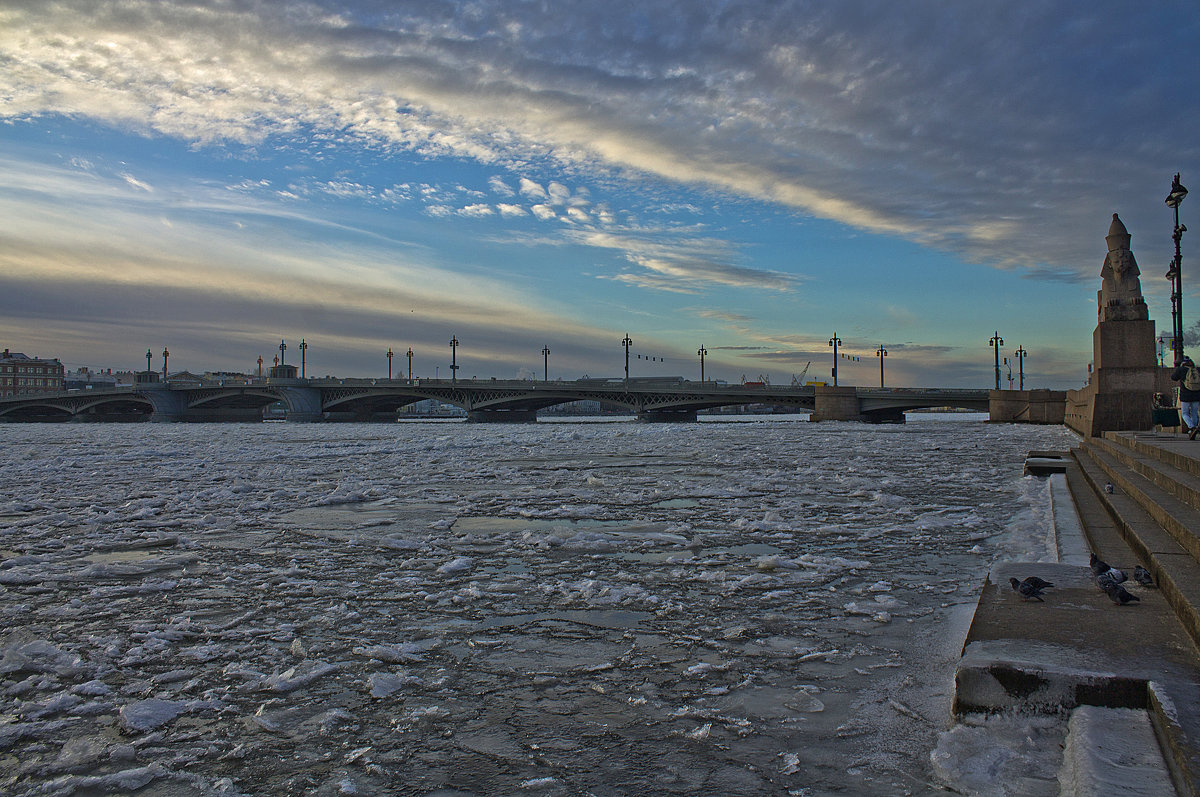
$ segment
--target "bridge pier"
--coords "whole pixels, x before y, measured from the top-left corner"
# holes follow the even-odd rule
[[[814,411],[809,417],[810,422],[827,421],[860,421],[867,420],[862,413],[856,387],[839,387],[817,385],[815,389]]]
[[[471,423],[537,423],[537,410],[521,409],[480,409],[478,410],[469,410],[467,414],[467,421]]]
[[[171,391],[167,382],[143,383],[137,392],[151,403],[153,409],[149,417],[150,422],[163,423],[179,422],[183,418],[185,411],[185,399],[182,393]]]
[[[302,380],[287,380],[280,378],[272,378],[267,381],[270,386],[274,387],[287,408],[285,418],[289,422],[319,422],[325,419],[322,406],[321,392],[317,389],[296,384],[286,384],[290,382],[298,383]]]
[[[638,413],[637,418],[638,422],[660,423],[697,422],[697,414],[695,410],[683,409],[660,409],[658,410],[644,410]]]

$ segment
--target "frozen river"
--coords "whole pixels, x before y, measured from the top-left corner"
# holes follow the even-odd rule
[[[1070,447],[1076,438],[1063,428],[989,424],[980,414],[910,415],[908,425],[810,424],[792,417],[663,426],[629,422],[553,423],[511,427],[441,423],[370,425],[6,425],[0,453],[0,794],[37,794],[787,795],[939,793],[929,754],[948,725],[953,669],[983,576],[996,558],[1044,555],[1048,525],[1046,483],[1021,476],[1027,450]]]

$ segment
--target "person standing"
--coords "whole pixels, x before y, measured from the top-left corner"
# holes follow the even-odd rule
[[[1178,367],[1171,373],[1171,379],[1180,383],[1180,405],[1182,420],[1190,440],[1195,440],[1200,424],[1200,372],[1190,357],[1185,356]]]

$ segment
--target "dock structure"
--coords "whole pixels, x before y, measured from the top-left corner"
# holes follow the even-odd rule
[[[1115,761],[1128,773],[1138,771],[1150,794],[1200,795],[1200,510],[1200,443],[1174,432],[1104,432],[1068,452],[1032,452],[1028,472],[1050,475],[1056,562],[1006,562],[995,565],[984,584],[956,672],[953,708],[956,715],[1009,711],[1071,715],[1060,782],[1072,785],[1062,793],[1101,793]],[[1118,606],[1099,587],[1087,560],[1091,554],[1129,574],[1128,591],[1140,600]],[[1036,576],[1055,583],[1042,602],[1025,599],[1009,586],[1009,579]],[[1132,573],[1138,564],[1149,570],[1154,586],[1136,585]]]

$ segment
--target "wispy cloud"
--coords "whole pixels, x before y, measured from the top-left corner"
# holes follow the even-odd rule
[[[16,118],[63,112],[207,145],[233,141],[251,146],[308,132],[405,149],[427,157],[452,156],[494,165],[542,160],[701,185],[946,249],[1002,266],[1075,270],[1091,242],[1086,223],[1131,196],[1162,193],[1158,184],[1183,161],[1196,162],[1196,148],[1170,131],[1196,128],[1200,110],[1175,102],[1169,126],[1153,110],[1163,97],[1196,96],[1200,72],[1176,62],[1200,35],[1200,21],[1183,9],[1135,7],[1116,2],[967,5],[829,5],[746,0],[711,16],[690,2],[575,4],[547,7],[495,2],[454,9],[410,4],[394,11],[374,3],[184,4],[131,0],[118,4],[66,1],[7,6],[0,29],[0,115]],[[519,193],[552,206],[569,201],[555,186],[520,178]]]
[[[576,240],[587,246],[621,251],[630,263],[639,267],[642,271],[620,276],[622,280],[645,287],[652,287],[679,292],[695,293],[704,287],[714,285],[788,291],[795,286],[798,278],[784,273],[744,267],[729,263],[732,253],[729,243],[714,239],[695,239],[664,234],[654,238],[593,229],[577,233]]]

